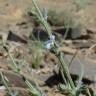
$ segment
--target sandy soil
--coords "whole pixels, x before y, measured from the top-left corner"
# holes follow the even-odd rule
[[[6,37],[5,35],[11,30],[14,34],[14,32],[22,37],[23,35],[27,35],[24,37],[27,37],[32,30],[32,25],[33,25],[30,18],[29,17],[27,13],[31,10],[32,6],[32,0],[0,0],[0,37],[2,34]],[[41,8],[43,6],[45,8],[54,10],[58,11],[62,11],[67,10],[71,12],[72,10],[72,15],[73,13],[75,17],[76,16],[75,20],[80,23],[83,27],[85,29],[91,29],[95,32],[96,32],[96,11],[95,13],[96,5],[96,0],[89,0],[89,1],[85,8],[82,8],[78,10],[76,8],[78,7],[74,4],[73,0],[37,0],[38,3]],[[51,65],[49,64],[49,69],[48,68],[43,70],[39,70],[42,72],[40,73],[44,73],[43,78],[41,75],[41,80],[42,82],[44,77],[48,79],[49,75],[53,72],[50,73],[50,70],[52,71],[54,71],[50,69],[52,67],[53,69],[54,67],[54,65]],[[47,86],[48,87],[44,86],[47,87],[42,89],[49,95],[47,96],[62,96],[61,94],[57,92],[57,93]],[[24,51],[26,53],[22,55],[26,55],[27,59],[30,59],[30,56],[27,56],[27,49],[25,49],[23,50],[22,45],[25,48],[27,46],[20,43],[21,44],[20,46],[21,50],[19,49],[17,49],[21,52],[20,54]],[[14,43],[10,42],[12,43],[11,46],[14,48],[12,49],[13,55],[14,53],[18,54],[18,51],[15,50],[15,51],[13,49],[19,47],[18,46],[18,44],[16,42]],[[93,61],[88,65],[85,66],[89,66],[89,67],[85,69],[88,70],[90,69],[90,64],[91,64],[92,63],[92,71],[93,69],[92,73],[95,73],[96,71],[94,71],[96,67],[94,67],[94,64],[96,64],[96,60],[93,64]],[[7,68],[9,68],[8,66],[6,67],[1,65],[3,59],[0,56],[0,68],[3,69],[10,70]],[[76,73],[78,70],[79,69],[75,70],[74,69],[73,67],[73,73]],[[45,70],[49,72],[47,75],[48,76],[45,76],[46,74]],[[30,76],[27,78],[32,79]],[[0,94],[2,96],[1,93],[5,93],[2,91]],[[9,66],[9,62],[7,62],[7,66],[8,64]],[[17,83],[19,82],[15,82],[13,79],[13,82]],[[2,49],[0,52],[1,55],[2,51]],[[85,61],[82,60],[83,64]],[[15,48],[14,46],[14,44],[16,44]],[[53,58],[54,57],[50,58],[53,59]],[[4,64],[6,63],[4,62],[3,62]],[[25,70],[24,70],[25,72],[27,71]],[[94,58],[96,55],[96,53],[95,55]],[[10,77],[9,74],[8,76]],[[21,96],[23,96],[22,94]],[[95,33],[94,34],[96,35]]]
[[[18,0],[12,1],[14,0],[9,0],[3,1],[5,0],[0,0],[0,23],[1,21],[0,26],[0,30],[1,30],[0,32],[4,32],[10,30],[20,30],[16,24],[19,23],[26,21],[27,23],[28,21],[27,15],[26,17],[28,11],[31,10],[32,5],[32,1],[30,0]],[[60,0],[62,1],[56,0],[45,0],[47,1],[43,0],[37,0],[37,1],[39,5],[40,6],[42,7],[43,5],[43,7],[55,10],[63,11],[64,9],[68,10],[72,10],[73,8],[74,15],[75,13],[77,17],[76,19],[77,21],[82,23],[84,27],[91,28],[89,27],[94,28],[95,28],[96,24],[96,13],[94,9],[96,9],[96,0],[92,1],[94,0],[88,0],[90,1],[86,6],[86,8],[82,9],[77,12],[76,13],[76,8],[74,7],[76,7],[72,1],[73,0]]]

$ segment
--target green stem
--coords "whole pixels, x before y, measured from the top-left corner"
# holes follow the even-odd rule
[[[63,70],[64,69],[60,68],[61,70],[60,71],[65,84],[67,85],[68,84],[65,76],[63,72]]]
[[[88,88],[86,90],[89,96],[92,96]]]
[[[9,57],[13,64],[13,70],[17,73],[19,73],[20,70],[17,65],[14,59],[10,53],[8,46],[4,45],[3,46],[3,47],[8,54]]]
[[[9,95],[12,96],[13,96],[12,93],[11,89],[9,88],[5,80],[5,78],[2,72],[0,72],[2,80],[7,90]]]
[[[35,1],[36,0],[32,0],[33,4],[35,8],[38,13],[37,15],[39,15],[38,18],[41,22],[41,23],[44,27],[47,32],[48,32],[49,36],[51,35],[51,28],[50,28],[48,23],[47,22],[44,18],[40,10]]]
[[[61,52],[59,53],[61,54],[57,55],[60,63],[67,78],[73,90],[75,87],[74,83],[70,75],[70,73],[67,66],[66,65],[63,59],[64,59]]]
[[[41,12],[36,3],[34,0],[32,0],[33,4],[35,8],[38,13],[38,14],[42,19],[43,16]]]
[[[63,54],[63,53],[59,51],[58,53],[57,49],[58,51],[58,46],[55,41],[54,46],[54,48],[52,48],[52,52],[57,56],[60,63],[60,68],[64,69],[63,70],[63,72],[62,73],[66,76],[62,76],[67,78],[65,79],[68,79],[68,81],[70,84],[71,88],[75,90],[75,85],[70,75],[69,69],[68,68],[64,61]],[[64,79],[64,81],[65,81],[65,80]]]
[[[28,80],[23,76],[22,75],[22,79],[26,84],[29,88],[29,91],[35,96],[42,96],[42,92],[37,88],[37,85],[36,87],[34,83],[33,87],[32,84],[28,81],[30,80]]]
[[[16,73],[19,73],[20,70],[17,65],[14,59],[10,53],[8,52],[9,57],[12,61],[12,62],[14,65],[14,71],[16,71]]]

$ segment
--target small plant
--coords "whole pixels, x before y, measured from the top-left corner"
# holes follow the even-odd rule
[[[35,1],[33,0],[32,0],[35,8],[36,9],[35,13],[34,10],[32,13],[34,12],[34,16],[38,18],[37,19],[40,21],[40,25],[41,23],[43,28],[44,27],[49,36],[50,40],[46,41],[45,43],[46,43],[44,48],[45,48],[54,54],[55,54],[55,57],[56,55],[59,61],[59,65],[58,65],[60,69],[61,74],[65,84],[62,84],[59,86],[60,90],[64,91],[62,92],[67,92],[69,96],[80,96],[80,95],[84,89],[85,91],[86,89],[86,87],[82,82],[83,73],[81,73],[81,77],[80,75],[78,82],[76,83],[73,81],[69,71],[68,67],[65,63],[64,60],[64,56],[63,56],[64,54],[62,52],[58,51],[58,50],[60,46],[61,45],[57,44],[56,40],[55,42],[55,37],[52,33],[52,31],[50,27],[47,22],[47,20],[45,20],[42,14]],[[91,96],[90,90],[89,92],[88,90],[88,95]]]
[[[50,36],[51,32],[51,28],[47,22],[46,18],[44,18],[44,16],[41,12],[39,8],[34,0],[32,0],[34,6],[36,11],[31,11],[31,12],[36,18],[44,29],[45,29],[49,36]]]
[[[29,44],[29,49],[31,54],[32,52],[32,60],[31,64],[32,62],[32,67],[35,68],[39,68],[41,63],[42,63],[44,55],[44,51],[42,47],[43,47],[42,42],[41,44],[40,40],[36,41],[32,41],[34,42],[30,41]]]
[[[28,91],[31,93],[32,96],[44,96],[43,93],[41,92],[41,90],[39,90],[39,88],[38,88],[37,84],[34,81],[33,84],[32,83],[31,84],[29,80],[27,80],[27,78],[23,74],[21,74],[20,70],[21,71],[20,68],[17,66],[17,64],[11,54],[10,54],[8,46],[4,44],[3,47],[8,54],[8,55],[13,64],[12,64],[12,68],[14,72],[22,78],[23,81],[25,82],[25,83],[28,86]],[[1,73],[2,77],[4,76]],[[8,86],[6,86],[7,88],[8,89]],[[8,90],[8,91],[10,91]],[[4,81],[4,80],[3,80]],[[9,92],[10,93],[10,92]],[[12,95],[11,96],[12,96]]]

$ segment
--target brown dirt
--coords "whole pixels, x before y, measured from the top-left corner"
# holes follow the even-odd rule
[[[9,30],[18,31],[19,29],[17,25],[16,27],[16,24],[21,22],[24,21],[28,22],[28,18],[26,18],[26,16],[27,12],[31,9],[32,5],[32,1],[30,0],[20,0],[12,1],[14,0],[9,0],[3,1],[5,0],[0,0],[0,23],[1,21],[0,28],[1,31],[0,32],[4,32]],[[43,7],[51,9],[51,7],[54,11],[54,9],[56,10],[63,11],[64,9],[69,10],[69,9],[73,9],[73,13],[74,11],[75,13],[76,14],[78,18],[75,19],[83,24],[83,26],[84,26],[88,28],[95,28],[96,24],[96,13],[94,9],[96,8],[96,1],[94,0],[95,1],[88,0],[90,1],[89,4],[85,7],[87,8],[82,9],[77,12],[76,13],[76,9],[73,3],[71,2],[73,1],[67,0],[60,0],[62,1],[56,0],[39,0],[41,1],[37,1],[40,6],[42,7],[43,4]],[[29,28],[27,31],[30,30]]]
[[[32,4],[32,0],[0,0],[0,38],[2,34],[6,40],[6,36],[5,36],[10,30],[15,33],[19,35],[24,38],[24,41],[29,35],[29,34],[32,30],[32,25],[33,25],[27,13],[27,12],[31,10]],[[74,12],[74,16],[76,16],[75,20],[80,23],[83,27],[85,29],[90,29],[96,32],[96,28],[95,30],[96,24],[96,11],[95,13],[96,5],[96,0],[89,0],[88,6],[87,4],[85,9],[76,10],[76,7],[72,0],[37,0],[38,3],[41,8],[42,6],[45,8],[54,10],[58,11],[71,10],[73,14]],[[54,88],[46,87],[42,86],[45,81],[43,81],[51,78],[49,77],[54,75],[53,72],[56,69],[53,67],[57,65],[53,64],[54,62],[56,63],[58,62],[56,58],[52,54],[48,56],[50,57],[48,59],[47,57],[47,62],[51,64],[45,64],[45,69],[35,70],[34,71],[36,74],[38,80],[39,77],[40,81],[36,81],[40,84],[40,86],[48,95],[49,96],[63,96],[65,95],[61,95],[58,91],[57,94],[54,90]],[[29,63],[33,62],[31,60],[31,55],[28,54],[28,51],[26,45],[19,42],[19,44],[12,42],[11,43],[11,52],[14,57],[18,57],[19,55],[22,56],[18,58],[22,58],[23,56],[21,55],[24,55],[24,57]],[[9,72],[11,69],[9,62],[10,63],[8,60],[9,60],[6,54],[6,52],[3,52],[1,47],[0,52],[0,70],[4,69]],[[95,58],[96,60],[96,52],[93,52],[92,50],[89,52],[91,56],[94,53],[93,59],[89,58],[91,59],[86,59],[90,60],[90,64],[88,60],[87,64],[90,67],[86,68],[87,72],[93,72],[94,74],[95,70],[96,64]],[[13,81],[9,81],[12,83],[14,82],[16,86],[17,88],[18,86],[16,85],[20,85],[19,87],[25,87],[25,85],[23,86],[22,82],[20,81],[20,82],[18,81],[18,77],[15,78],[13,75],[9,75],[7,74],[8,78],[13,80]],[[70,43],[64,43],[68,46],[65,48],[69,47],[70,45],[71,44],[71,48],[78,50],[78,43],[76,46],[76,43],[72,45],[72,44]],[[91,39],[94,41],[96,40],[96,33],[90,33],[91,35]],[[79,57],[84,57],[83,59],[85,59],[86,57],[86,53],[82,52],[78,54],[81,56]],[[24,70],[23,68],[21,73],[25,74],[25,77],[27,74],[27,73],[25,69]],[[3,96],[4,93],[1,89],[0,94],[0,96]],[[32,78],[30,75],[26,77],[29,78],[27,79],[32,80],[33,76]],[[94,71],[89,71],[92,63],[92,70]],[[74,71],[73,72],[74,73],[75,73],[79,70],[78,69]],[[93,34],[95,39],[92,39],[93,36]],[[17,80],[17,81],[14,81],[14,78]],[[79,45],[81,44],[82,46],[82,41]],[[22,96],[26,96],[24,95],[19,95]],[[18,49],[17,51],[14,49]],[[71,52],[72,54],[75,52]],[[24,24],[24,25],[22,24],[23,22]],[[94,45],[96,43],[95,41]],[[83,55],[80,54],[84,53],[83,54]],[[80,60],[84,61],[82,59]],[[85,62],[86,64],[85,60],[83,63]],[[58,81],[59,80],[55,81],[58,82]],[[89,46],[89,41],[88,44]],[[93,44],[92,42],[91,45]],[[89,48],[91,47],[90,45]],[[90,52],[92,51],[93,53]],[[44,71],[46,70],[47,72]],[[24,71],[25,73],[22,72]],[[93,76],[92,73],[91,75]],[[67,42],[67,40],[65,41]],[[69,46],[67,45],[69,44]],[[74,46],[75,44],[75,48]],[[19,49],[18,47],[19,45]],[[22,47],[23,45],[23,49]],[[74,70],[74,68],[72,69]],[[88,68],[89,70],[87,70]],[[54,80],[53,82],[55,82]],[[20,77],[19,79],[20,80]]]

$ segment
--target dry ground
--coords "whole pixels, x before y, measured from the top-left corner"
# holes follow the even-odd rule
[[[0,35],[5,34],[3,35],[9,34],[7,33],[11,30],[13,32],[17,32],[15,33],[21,36],[26,35],[27,37],[32,30],[32,23],[27,13],[27,12],[31,10],[32,6],[32,0],[0,0]],[[76,10],[76,6],[73,2],[73,0],[37,0],[38,3],[40,7],[42,7],[58,11],[62,11],[66,10],[67,12],[67,10],[71,12],[72,11],[76,17],[75,20],[81,24],[84,28],[85,29],[90,29],[95,32],[96,32],[96,9],[95,11],[96,7],[96,0],[89,0],[89,2],[84,9]],[[48,96],[62,96],[61,94],[57,93],[56,93],[49,88],[46,87],[44,90],[47,91],[45,90],[50,91],[46,93],[48,93]],[[95,70],[95,67],[93,65],[96,64],[95,60],[94,63],[94,64],[90,67]],[[3,68],[7,70],[5,66],[0,64],[1,68]],[[24,22],[26,23],[23,27],[22,25],[22,21],[24,24]],[[1,92],[0,91],[0,96],[2,96],[1,93],[4,93],[3,91]],[[86,70],[89,70],[90,66],[88,65],[89,66],[88,69],[86,67]],[[21,46],[22,46],[24,46],[26,49],[25,45],[21,44]],[[21,47],[21,51],[24,49]],[[0,60],[1,64],[2,62],[2,60]],[[94,73],[96,71],[91,71]],[[17,46],[19,45],[16,42]],[[29,57],[27,57],[29,60],[30,55]],[[96,35],[94,32],[95,36],[96,38]],[[0,53],[2,53],[2,49],[1,51]],[[94,58],[96,56],[95,54]],[[85,62],[84,60],[83,64]],[[3,62],[4,64],[6,63],[4,62]],[[76,71],[75,69],[74,73]],[[96,39],[94,39],[95,40],[96,42]],[[23,96],[22,94],[21,96]],[[5,37],[6,39],[6,36]],[[46,75],[46,72],[45,73]]]

